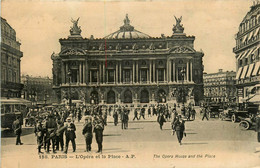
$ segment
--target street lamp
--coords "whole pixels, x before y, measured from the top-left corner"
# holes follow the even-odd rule
[[[185,99],[185,97],[184,88],[185,90],[184,85],[184,77],[186,76],[184,76],[186,72],[185,71],[184,69],[181,70],[182,84],[182,93],[181,91],[182,95],[182,103],[184,107]]]
[[[67,74],[69,78],[69,108],[71,112],[71,78],[72,74],[70,68]]]

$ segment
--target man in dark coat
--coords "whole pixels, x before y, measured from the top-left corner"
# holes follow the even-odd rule
[[[72,142],[73,152],[77,151],[76,150],[76,145],[75,141],[76,137],[75,130],[76,132],[76,128],[74,123],[72,123],[72,120],[69,116],[67,119],[65,134],[66,138],[66,144],[64,153],[67,154],[68,150],[69,141],[71,141]]]
[[[59,131],[61,132],[57,132],[56,135],[56,150],[59,150],[61,146],[61,151],[63,151],[64,145],[64,137],[63,139],[64,135],[64,131]],[[57,125],[57,130],[60,130],[63,126],[64,128],[64,124],[62,120],[60,119],[56,119]]]
[[[38,152],[38,154],[42,154],[44,152],[41,152],[41,147],[43,143],[43,136],[44,132],[42,124],[40,119],[39,119],[35,122],[37,122],[35,126],[35,130],[34,131],[35,135],[37,138]]]
[[[94,129],[96,141],[98,145],[98,149],[97,153],[100,153],[98,152],[102,153],[102,148],[103,148],[102,144],[103,140],[103,135],[104,125],[102,121],[103,120],[99,118],[101,117],[96,117],[94,123]]]
[[[206,116],[207,121],[208,119],[209,121],[207,114],[207,110],[203,105],[202,109],[203,117],[202,118],[202,122]]]
[[[45,124],[47,125],[45,127],[46,131],[47,147],[47,153],[49,153],[50,143],[52,142],[53,153],[57,153],[55,151],[55,147],[56,141],[55,143],[56,136],[53,136],[53,133],[54,135],[57,129],[57,124],[55,120],[53,115],[51,113],[49,116],[48,114],[47,120]]]
[[[138,118],[138,114],[137,107],[134,112],[134,116],[133,120],[138,119],[136,120],[140,120]]]
[[[20,138],[22,131],[22,125],[20,121],[20,116],[17,116],[15,121],[13,123],[12,127],[14,132],[16,136],[16,145],[21,144],[19,145],[23,145],[23,143],[22,143]]]
[[[165,122],[166,122],[165,118],[163,114],[164,113],[159,113],[157,120],[158,124],[159,122],[160,128],[162,131],[162,127],[164,123]]]
[[[91,147],[93,135],[92,130],[92,120],[91,116],[86,116],[85,118],[85,122],[83,127],[82,134],[84,135],[86,144],[86,151],[84,152],[88,152],[91,151]]]
[[[257,139],[260,144],[260,112],[257,117],[256,115],[256,128],[255,126],[257,134]]]
[[[144,120],[145,118],[145,108],[143,108],[145,107],[141,108],[141,112],[139,117],[139,121],[142,116]]]
[[[117,126],[118,122],[118,114],[116,110],[113,115],[114,121],[114,125]]]
[[[185,131],[184,133],[185,129],[185,121],[183,120],[182,119],[180,114],[177,118],[177,119],[174,124],[173,128],[173,132],[176,132],[178,141],[181,146],[182,143],[181,142],[183,138],[183,135],[187,136],[186,135]]]

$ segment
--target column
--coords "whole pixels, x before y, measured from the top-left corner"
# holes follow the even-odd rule
[[[149,83],[149,73],[147,68],[146,72],[147,70],[147,74],[146,79],[147,77],[146,83]]]
[[[89,80],[91,84],[92,82],[92,71],[90,69],[90,80]]]
[[[149,71],[150,75],[149,80],[151,84],[152,78],[152,61],[150,59]]]
[[[133,62],[133,83],[135,83],[135,64],[136,64],[134,60]]]
[[[176,78],[177,84],[179,82],[178,79],[178,67],[176,70]]]
[[[114,74],[114,83],[116,83],[116,70],[113,70]]]
[[[175,62],[173,60],[173,69],[172,67],[173,75],[173,80],[175,83],[176,79],[176,75],[175,66]]]
[[[155,83],[156,82],[155,75],[155,60],[153,60],[153,82]]]
[[[163,80],[164,84],[166,80],[165,81],[166,77],[166,69],[164,67],[164,82]]]
[[[102,62],[100,60],[99,65],[99,78],[98,79],[100,84],[102,81],[102,65],[101,67]]]
[[[82,66],[81,62],[79,62],[79,83],[83,82],[82,81],[81,79],[82,75],[82,68],[81,70]]]
[[[120,60],[119,69],[119,83],[123,82],[122,81],[122,65]]]
[[[105,76],[105,62],[103,62],[103,81],[101,82],[106,83]]]
[[[89,83],[90,79],[89,81],[89,69],[88,62],[87,59],[85,63],[86,65],[86,83]]]
[[[85,63],[83,63],[83,83],[86,83],[85,78],[85,74],[86,68],[85,67]]]
[[[168,70],[169,76],[169,82],[172,82],[172,60],[169,60],[169,72]]]
[[[158,83],[158,69],[156,69],[156,83]]]
[[[106,70],[106,83],[108,83],[108,70]]]
[[[189,81],[189,61],[187,61],[187,67],[186,68],[187,74],[186,77],[187,75],[186,80]]]
[[[68,62],[64,62],[65,66],[65,83],[69,83],[69,79],[66,78],[68,78],[67,74],[68,76]]]
[[[134,78],[133,71],[133,70],[130,70],[130,82],[133,82],[133,76]]]
[[[139,83],[139,71],[138,62],[137,60],[136,69],[136,82]]]
[[[167,65],[166,64],[167,75],[167,80],[166,81],[169,82],[169,60],[168,58],[166,63]],[[165,81],[165,79],[163,80]]]
[[[62,84],[65,83],[65,77],[66,77],[65,73],[65,69],[64,62],[62,62],[61,67],[62,65],[61,69],[62,73],[61,74],[62,80]]]
[[[116,63],[116,83],[118,83],[118,60]]]
[[[192,60],[190,63],[190,68],[191,78],[191,82],[193,82],[193,73]]]

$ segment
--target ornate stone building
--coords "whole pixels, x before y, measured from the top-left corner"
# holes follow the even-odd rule
[[[236,35],[236,47],[232,49],[236,56],[236,64],[237,66],[236,81],[238,96],[239,103],[242,103],[243,99],[247,98],[249,94],[251,89],[260,82],[259,69],[260,64],[259,60],[260,46],[260,40],[259,36],[260,24],[260,4],[258,3],[253,5],[242,21],[239,26],[239,31]]]
[[[236,97],[236,93],[235,80],[236,72],[232,71],[228,71],[224,72],[223,71],[222,69],[219,69],[219,71],[215,73],[205,74],[203,74],[204,92],[204,97],[206,102],[234,102]]]
[[[103,103],[107,104],[120,103],[156,103],[160,102],[164,103],[183,102],[198,102],[203,99],[203,71],[202,58],[204,54],[201,52],[197,52],[194,48],[195,36],[188,36],[183,33],[184,29],[181,23],[181,18],[176,18],[176,24],[173,28],[173,32],[172,36],[152,37],[135,29],[130,23],[127,14],[122,27],[117,31],[101,39],[96,39],[92,36],[89,38],[81,38],[81,30],[78,25],[78,21],[73,21],[73,26],[70,31],[70,36],[65,39],[60,39],[61,51],[57,54],[53,53],[51,57],[53,61],[53,88],[59,101],[67,100],[70,98],[74,100],[82,100],[85,104],[94,103]]]
[[[23,90],[22,91],[22,98],[30,101],[36,104],[46,105],[56,101],[53,93],[52,84],[53,80],[51,78],[47,77],[35,77],[27,75],[22,75],[21,77],[21,81],[24,86]]]
[[[21,90],[23,89],[23,85],[21,84],[20,75],[21,74],[20,69],[21,71],[20,63],[21,59],[23,56],[23,52],[20,51],[20,46],[21,44],[16,37],[16,33],[15,31],[8,23],[5,19],[1,17],[1,97],[7,97],[11,98],[12,97],[17,98],[21,97]]]

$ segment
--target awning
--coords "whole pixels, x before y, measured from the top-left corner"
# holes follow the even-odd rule
[[[244,69],[241,76],[241,79],[244,79],[246,76],[246,74],[248,70],[248,65],[244,66]]]
[[[244,36],[242,40],[242,43],[244,43],[248,37],[248,34]]]
[[[243,52],[239,54],[237,58],[239,60],[245,52]]]
[[[2,97],[0,100],[1,100],[1,104],[22,104],[27,105],[31,104],[31,101],[25,99],[19,98],[8,98],[10,99],[4,98]]]
[[[244,55],[249,51],[244,51],[238,58],[238,60],[243,59],[241,58],[245,56]]]
[[[236,80],[238,80],[240,78],[243,68],[244,67],[240,67],[237,72],[236,76]]]
[[[255,64],[253,63],[249,65],[248,73],[247,73],[246,77],[250,77],[253,71],[254,67]]]
[[[255,65],[255,67],[253,71],[252,76],[256,76],[257,75],[259,70],[260,62],[256,62]]]
[[[254,31],[251,31],[248,37],[248,39],[249,41],[252,37],[254,33]]]
[[[259,31],[260,27],[259,27],[255,30],[254,37],[256,37]]]
[[[249,51],[245,57],[246,58],[247,58],[255,51],[257,47],[254,47],[254,48],[250,50],[250,53]]]
[[[248,57],[246,56],[250,53],[251,49],[248,50],[244,52],[246,53],[244,54],[243,55],[240,59],[242,59],[246,57]]]

